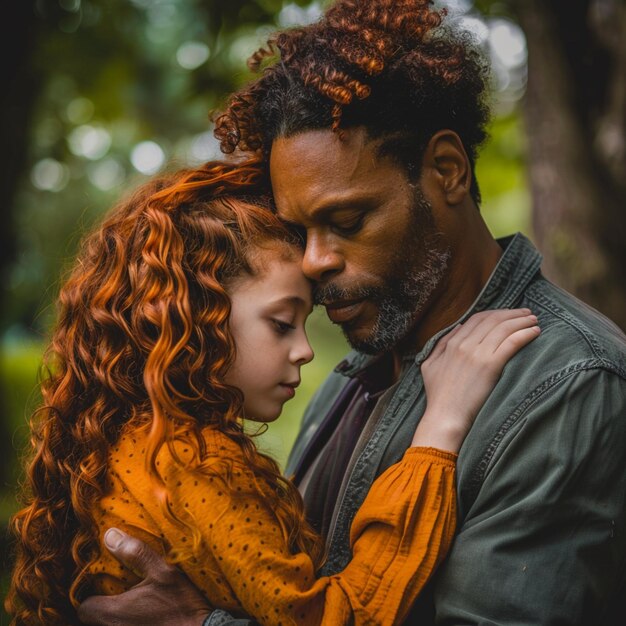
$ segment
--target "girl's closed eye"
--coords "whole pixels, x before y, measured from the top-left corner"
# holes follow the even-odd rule
[[[291,330],[295,330],[295,326],[292,324],[276,318],[270,318],[276,332],[281,335],[285,334]]]

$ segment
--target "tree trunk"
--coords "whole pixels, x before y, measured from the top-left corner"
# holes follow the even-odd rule
[[[16,252],[16,238],[13,202],[19,180],[22,175],[26,161],[31,113],[40,85],[38,74],[33,68],[32,57],[38,24],[35,12],[35,0],[24,0],[11,4],[11,11],[2,21],[0,44],[0,74],[3,80],[3,87],[0,93],[0,143],[2,150],[0,169],[1,226],[0,231],[0,340],[6,324],[6,302],[8,290],[9,271]],[[8,419],[6,401],[8,390],[2,389],[4,381],[0,380],[0,489],[9,484],[11,469],[10,464],[15,455],[12,449],[13,436],[8,431],[8,425],[13,421]]]
[[[527,38],[529,56],[528,79],[525,110],[529,141],[529,168],[533,206],[533,219],[536,241],[544,256],[544,272],[551,279],[601,311],[626,330],[626,4],[621,0],[513,0],[512,5]]]
[[[0,287],[3,291],[6,284],[8,269],[14,258],[15,252],[15,222],[12,209],[15,192],[25,164],[28,144],[28,130],[33,105],[40,86],[38,77],[32,66],[32,52],[38,24],[35,12],[35,0],[23,0],[22,2],[12,3],[11,17],[3,20],[2,34],[0,46],[0,73],[3,78],[3,87],[0,97],[0,142],[3,147],[0,172],[0,198],[2,198],[2,228],[0,228],[0,275],[2,279]],[[3,321],[2,308],[0,306],[0,321]]]

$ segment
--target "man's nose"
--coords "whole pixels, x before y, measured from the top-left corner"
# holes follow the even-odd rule
[[[323,282],[329,279],[333,275],[342,271],[344,267],[344,260],[342,255],[338,250],[334,249],[324,237],[313,234],[308,234],[306,246],[303,259],[302,268],[305,275],[312,280],[319,282]]]

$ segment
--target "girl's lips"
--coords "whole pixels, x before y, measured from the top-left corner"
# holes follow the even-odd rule
[[[295,396],[296,391],[295,390],[295,386],[293,385],[280,383],[280,388],[284,390],[289,400]]]
[[[329,319],[336,324],[343,324],[348,322],[358,316],[365,303],[364,299],[356,302],[341,304],[343,303],[332,304],[326,305],[326,309]]]

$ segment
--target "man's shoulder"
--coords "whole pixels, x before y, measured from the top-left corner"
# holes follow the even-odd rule
[[[459,459],[460,511],[464,517],[473,505],[487,476],[491,474],[504,481],[539,480],[537,472],[560,472],[562,468],[576,467],[597,457],[596,450],[602,450],[602,454],[622,459],[626,432],[626,338],[619,328],[599,312],[540,276],[525,291],[520,306],[527,306],[538,316],[542,334],[512,358],[478,416],[463,446]]]
[[[550,413],[551,419],[542,423],[559,425],[555,417],[566,406],[568,410],[562,414],[563,419],[593,419],[579,415],[584,403],[587,413],[592,405],[599,407],[613,394],[622,397],[626,395],[626,335],[604,315],[539,275],[525,290],[520,306],[527,306],[538,316],[541,335],[517,353],[506,366],[499,381],[476,421],[474,430],[479,431],[481,426],[500,436],[512,429],[514,424],[521,424],[530,413],[536,414],[543,420],[544,413]],[[606,413],[602,420],[624,418]]]
[[[535,352],[545,361],[545,365],[568,367],[603,367],[626,379],[626,337],[619,327],[601,313],[540,275],[525,291],[523,304],[529,307],[539,318],[539,322],[542,332],[541,341],[529,352]]]

